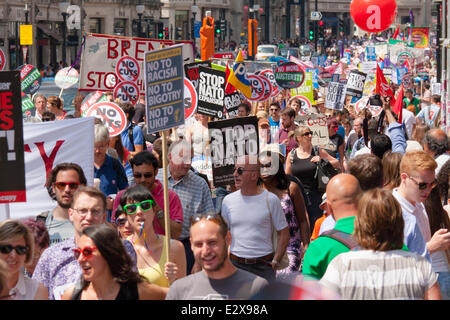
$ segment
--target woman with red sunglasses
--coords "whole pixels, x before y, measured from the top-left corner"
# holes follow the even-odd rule
[[[74,255],[78,262],[82,270],[82,277],[80,285],[73,286],[66,290],[63,296],[62,300],[161,300],[165,298],[165,292],[161,287],[147,282],[134,270],[132,261],[125,249],[122,242],[114,229],[106,225],[96,225],[85,228],[78,242],[78,247],[73,249]]]
[[[37,281],[26,276],[24,270],[24,266],[32,262],[33,258],[34,240],[31,231],[21,222],[14,220],[5,220],[0,223],[0,260],[2,260],[7,264],[9,276],[8,278],[9,294],[9,298],[16,300],[48,300],[48,291],[42,284]]]

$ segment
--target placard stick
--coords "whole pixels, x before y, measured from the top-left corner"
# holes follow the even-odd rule
[[[59,93],[59,97],[60,99],[64,90],[64,88],[61,88],[60,95]]]
[[[169,213],[169,200],[168,177],[167,171],[168,165],[168,160],[167,155],[168,157],[167,138],[168,130],[164,130],[162,133],[162,152],[163,176],[164,198],[164,215],[165,237],[165,247],[166,253],[165,251],[167,262],[169,261],[170,241],[171,236],[170,232]]]

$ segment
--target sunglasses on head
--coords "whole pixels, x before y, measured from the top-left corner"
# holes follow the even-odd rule
[[[154,176],[154,174],[150,172],[145,172],[147,173],[133,173],[134,178],[137,178],[138,179],[142,177],[143,175],[146,178],[150,178]]]
[[[435,180],[432,182],[431,183],[421,182],[416,181],[413,177],[409,176],[408,177],[418,186],[419,190],[424,190],[428,188],[429,186],[432,190],[437,184],[437,181]]]
[[[96,247],[84,247],[83,249],[77,248],[73,249],[75,259],[77,259],[79,258],[81,254],[86,258],[88,259],[92,258],[93,252],[93,251],[97,249]]]
[[[59,190],[63,191],[66,187],[68,185],[70,189],[74,190],[78,188],[80,184],[79,182],[69,182],[57,181],[59,182],[55,182],[54,184]]]
[[[215,222],[215,223],[220,225],[222,223],[220,215],[216,213],[212,213],[204,214],[197,213],[193,215],[191,219],[191,225],[193,225],[203,219]]]
[[[8,254],[12,252],[12,250],[15,250],[18,255],[24,255],[29,251],[29,247],[20,245],[14,246],[13,246],[9,244],[4,244],[0,245],[0,252],[4,254]]]
[[[123,207],[124,211],[128,214],[132,214],[136,213],[138,207],[140,207],[143,211],[147,211],[151,209],[154,203],[154,201],[152,200],[145,200],[139,203],[135,203],[126,205]]]

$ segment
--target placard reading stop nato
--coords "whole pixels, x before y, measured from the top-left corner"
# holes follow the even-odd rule
[[[184,81],[183,66],[182,45],[174,45],[163,49],[146,52],[144,62],[146,101],[146,117],[147,131],[149,134],[170,129],[184,124],[185,119],[184,110]]]

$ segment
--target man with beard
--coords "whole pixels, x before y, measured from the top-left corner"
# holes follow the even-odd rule
[[[61,163],[54,167],[50,174],[46,185],[49,195],[52,199],[57,201],[57,206],[51,211],[47,211],[43,212],[36,217],[44,221],[50,236],[50,246],[73,237],[73,228],[72,223],[69,219],[69,215],[68,211],[72,204],[73,200],[73,195],[80,185],[85,186],[86,184],[86,178],[82,169],[78,164],[72,163]]]
[[[192,223],[190,230],[190,239],[191,245],[196,261],[202,267],[201,271],[175,281],[170,287],[165,300],[192,300],[196,299],[205,300],[216,300],[221,299],[225,300],[248,299],[253,296],[269,283],[266,280],[256,275],[236,267],[232,264],[228,255],[228,248],[231,244],[231,235],[227,225],[221,216],[217,214],[209,214],[203,215],[197,214],[193,216]]]

